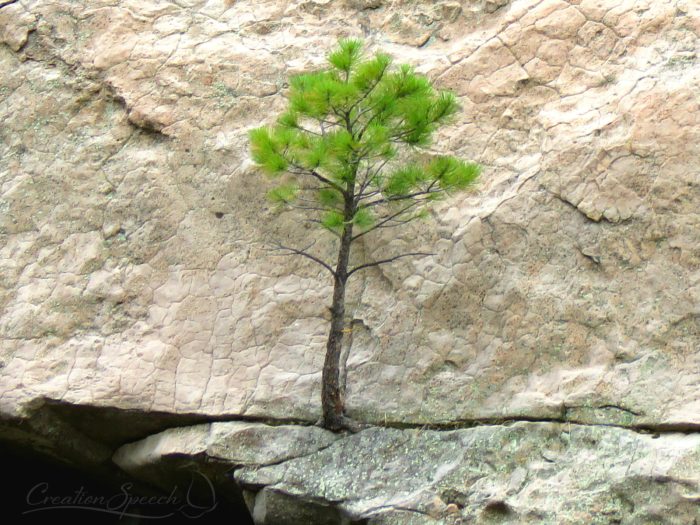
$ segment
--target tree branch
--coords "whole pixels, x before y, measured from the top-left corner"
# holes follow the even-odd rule
[[[368,229],[356,235],[352,238],[352,242],[359,238],[368,233],[382,227],[382,226],[406,212],[418,204],[418,202],[414,201],[407,206],[389,216],[384,218],[379,222],[374,225]]]
[[[374,119],[381,115],[381,111],[377,111],[367,119],[367,120],[364,124],[358,135],[358,139],[361,140],[367,130]],[[374,109],[374,107],[379,106],[379,102],[367,110],[368,112],[370,109]]]
[[[382,229],[387,228],[396,227],[400,225],[407,224],[411,222],[420,218],[420,215],[414,215],[404,219],[393,218],[389,221],[394,224],[383,224],[377,227],[377,229]]]
[[[408,199],[418,197],[418,196],[434,194],[444,192],[445,190],[441,188],[436,189],[428,189],[413,193],[395,196],[387,197],[371,202],[364,206],[370,207]],[[420,199],[421,201],[427,199]]]
[[[411,129],[406,129],[399,133],[393,134],[389,137],[391,142],[400,143],[404,143],[404,139],[419,130],[417,128],[413,128]]]
[[[357,100],[349,109],[349,113],[358,106],[365,100],[369,97],[369,96],[380,83],[389,67],[389,63],[383,69],[377,79],[370,88],[369,87],[362,97]],[[359,117],[365,113],[365,112],[370,111],[372,106],[371,107],[359,112],[352,124],[354,129],[355,124],[359,121]],[[363,137],[361,133],[358,137],[359,138]]]
[[[275,242],[276,250],[285,250],[290,252],[293,254],[300,255],[309,259],[315,262],[320,265],[326,269],[336,278],[336,273],[331,266],[319,258],[311,254],[306,251],[315,244],[315,240],[312,244],[303,249],[299,249],[288,247]],[[287,254],[275,254],[278,255],[289,255]]]
[[[354,273],[360,270],[381,265],[383,264],[390,263],[396,260],[404,257],[413,256],[428,256],[435,255],[434,253],[416,252],[402,254],[391,258],[390,258],[361,265],[354,268],[347,273],[348,277]]]
[[[293,203],[291,202],[286,202],[285,205],[292,209],[307,211],[314,211],[321,212],[328,211],[326,208]]]
[[[327,232],[340,239],[341,238],[341,234],[337,232],[327,228],[323,225],[322,221],[318,219],[305,219],[305,222],[308,223],[315,224],[323,227]]]
[[[391,159],[387,158],[383,158],[385,159],[374,169],[376,165],[371,165],[368,169],[357,196],[358,198],[358,202],[365,197],[364,191],[368,188],[372,181],[381,171],[385,166]]]
[[[367,99],[372,92],[377,87],[384,77],[384,76],[389,68],[388,64],[382,71],[377,80],[357,102],[350,106],[350,112]],[[353,130],[356,124],[360,121],[360,117],[374,109],[380,103],[377,103],[358,112],[352,124]],[[370,122],[376,118],[376,114],[370,118],[357,136],[357,140],[361,140]]]
[[[358,202],[363,200],[366,199],[374,197],[374,196],[379,194],[382,192],[379,190],[374,190],[370,192],[365,194],[359,194],[358,198]]]
[[[297,129],[305,133],[306,133],[321,137],[321,136],[325,136],[325,132],[324,131],[322,127],[322,133],[319,133],[308,129],[301,126],[302,125],[297,125]]]
[[[329,179],[321,175],[317,172],[315,170],[306,168],[290,161],[291,166],[297,170],[297,172],[291,171],[289,172],[298,175],[302,175],[307,174],[325,184],[332,187],[338,191],[344,193],[343,187]]]

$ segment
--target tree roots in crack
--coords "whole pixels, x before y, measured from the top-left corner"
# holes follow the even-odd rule
[[[358,421],[343,415],[340,422],[339,426],[336,428],[328,428],[324,426],[322,417],[316,421],[315,425],[326,429],[335,432],[341,432],[346,431],[352,433],[357,433],[363,430],[377,426]]]

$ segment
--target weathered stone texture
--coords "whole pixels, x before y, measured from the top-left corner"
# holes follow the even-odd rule
[[[700,440],[698,436],[666,435],[657,439],[614,428],[542,423],[519,423],[509,427],[493,426],[446,432],[372,429],[340,441],[320,452],[275,466],[237,471],[236,478],[244,485],[265,486],[257,497],[263,497],[269,513],[277,501],[286,508],[285,495],[302,502],[331,502],[353,520],[368,519],[370,524],[409,523],[433,524],[488,523],[559,525],[618,523],[622,524],[649,523],[679,524],[691,523],[697,516],[699,479],[696,470]],[[276,522],[259,520],[262,525]]]
[[[371,49],[382,48],[459,94],[465,112],[436,142],[436,147],[485,164],[483,183],[473,194],[443,202],[430,220],[413,228],[368,238],[355,254],[363,259],[410,246],[436,255],[370,272],[352,285],[349,309],[355,320],[348,381],[348,406],[352,416],[369,421],[438,422],[526,417],[628,425],[700,425],[700,128],[699,7],[692,1],[521,0],[509,2],[320,1],[19,1],[0,8],[0,266],[1,408],[8,417],[30,411],[34,399],[49,398],[69,403],[200,414],[316,420],[329,284],[319,269],[304,261],[273,257],[264,247],[271,238],[301,243],[317,233],[300,226],[291,213],[276,214],[264,201],[265,179],[250,166],[246,130],[272,119],[283,106],[287,75],[319,66],[327,49],[342,35],[366,36]],[[333,254],[330,242],[321,241],[318,253]]]
[[[193,471],[227,457],[235,478],[246,492],[247,501],[257,525],[337,524],[366,523],[373,525],[443,525],[472,524],[554,525],[662,523],[684,525],[692,523],[698,514],[700,436],[678,434],[644,435],[625,429],[604,426],[522,422],[507,426],[496,425],[449,431],[374,428],[319,445],[319,430],[299,428],[290,436],[287,428],[249,425],[248,430],[269,437],[268,446],[236,438],[238,431],[229,426],[224,433],[209,433],[206,426],[171,430],[119,449],[114,459],[127,470],[154,473],[176,458]],[[271,464],[268,450],[285,441],[300,456]],[[215,445],[236,443],[237,453],[222,454]],[[259,461],[244,464],[239,458],[242,454]]]

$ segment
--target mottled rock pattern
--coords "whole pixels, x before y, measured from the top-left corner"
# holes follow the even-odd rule
[[[177,427],[150,436],[143,440],[125,445],[118,450],[114,457],[114,462],[127,471],[131,471],[147,468],[169,456],[193,456],[204,455],[208,458],[223,461],[234,466],[264,466],[311,454],[330,445],[338,439],[337,435],[317,427],[287,425],[271,426],[259,423],[239,422],[216,422],[188,427]]]
[[[267,485],[262,491],[269,509],[276,496],[293,496],[293,500],[331,502],[353,520],[369,519],[368,524],[413,523],[494,523],[551,525],[609,523],[631,524],[643,523],[686,524],[697,518],[700,507],[699,492],[700,436],[673,434],[656,437],[611,427],[532,423],[518,423],[511,426],[490,426],[447,432],[413,430],[371,429],[341,441],[316,454],[271,467],[238,470],[237,478],[242,484]]]
[[[330,442],[321,448],[311,429],[296,431],[295,442],[302,445],[308,440],[307,453],[269,465],[263,453],[260,464],[242,464],[234,455],[230,463],[237,481],[249,492],[247,500],[257,525],[346,524],[477,524],[550,525],[609,524],[634,525],[643,523],[692,524],[700,509],[700,436],[671,433],[662,435],[644,434],[609,426],[522,422],[506,426],[498,425],[448,431],[409,429],[374,428]],[[155,469],[170,454],[196,470],[220,454],[211,454],[211,447],[230,441],[228,432],[208,435],[209,450],[203,459],[200,446],[203,426],[173,431],[119,449],[119,464],[139,464],[141,469]],[[254,426],[270,438],[287,439],[288,428]],[[256,443],[239,443],[239,454],[258,453]],[[143,450],[148,450],[149,459],[144,461]],[[187,432],[195,432],[191,439],[185,439]]]

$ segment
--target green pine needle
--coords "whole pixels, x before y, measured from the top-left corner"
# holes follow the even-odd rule
[[[267,198],[272,202],[278,204],[289,204],[295,200],[299,191],[299,187],[293,183],[280,185],[274,188],[267,193]]]
[[[321,220],[322,226],[331,231],[336,232],[342,229],[344,225],[344,220],[343,215],[340,211],[332,210],[325,213]]]
[[[358,61],[361,58],[363,45],[361,41],[357,39],[341,39],[339,42],[339,47],[329,55],[328,60],[330,64],[339,70],[348,73]]]
[[[353,224],[362,230],[366,229],[370,227],[375,223],[375,219],[373,214],[366,208],[359,208],[356,212],[352,220]]]
[[[301,192],[311,191],[306,200],[315,200],[319,211],[317,218],[324,228],[339,234],[347,225],[363,230],[370,230],[385,216],[382,206],[398,202],[407,204],[416,196],[421,202],[414,217],[421,217],[420,209],[430,201],[469,187],[481,174],[481,166],[449,155],[430,156],[421,161],[420,150],[429,144],[436,130],[453,119],[460,110],[459,100],[451,91],[434,89],[430,80],[407,64],[394,65],[388,55],[379,53],[366,57],[361,40],[344,38],[328,56],[328,65],[325,69],[292,76],[288,94],[289,106],[273,126],[254,129],[249,132],[252,160],[268,174],[275,177],[287,172],[293,182],[280,185],[269,192],[269,198],[276,203],[291,204]],[[362,204],[352,216],[344,216],[349,204],[358,205],[347,199],[356,198],[358,192],[371,192],[372,199],[358,201]],[[410,161],[402,159],[401,154],[409,152]],[[370,201],[381,206],[365,207]]]

